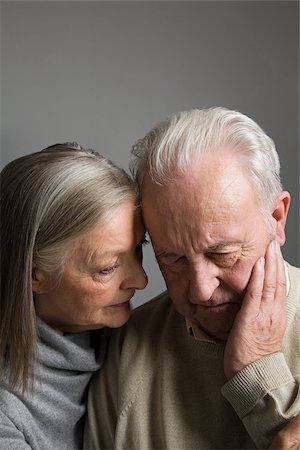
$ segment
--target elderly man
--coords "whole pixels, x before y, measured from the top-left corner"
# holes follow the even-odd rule
[[[273,142],[255,122],[240,113],[221,108],[178,113],[157,126],[135,145],[133,152],[135,156],[134,171],[140,189],[144,220],[161,270],[167,285],[167,292],[136,310],[128,324],[114,334],[105,367],[92,385],[89,402],[89,424],[86,443],[88,448],[149,449],[230,449],[268,448],[277,432],[300,411],[300,270],[283,261],[280,248],[285,242],[285,226],[290,200],[288,192],[282,190],[279,175],[279,161]]]

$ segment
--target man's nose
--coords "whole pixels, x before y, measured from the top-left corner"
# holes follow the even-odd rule
[[[189,286],[189,298],[190,302],[195,304],[204,303],[210,300],[216,288],[220,285],[220,281],[218,277],[218,270],[216,266],[209,262],[210,263],[204,263],[190,269]]]

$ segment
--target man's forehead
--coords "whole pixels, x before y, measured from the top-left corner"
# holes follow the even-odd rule
[[[234,210],[240,207],[244,207],[245,203],[253,202],[257,203],[253,189],[248,180],[243,174],[225,172],[222,174],[204,174],[200,173],[191,175],[187,174],[181,175],[175,180],[164,185],[159,185],[154,182],[148,177],[145,180],[142,191],[142,205],[143,211],[148,210],[177,215],[186,214],[193,216],[195,212],[200,213],[202,220],[210,220],[211,215],[216,209],[220,210],[224,209],[228,211]]]
[[[259,221],[260,210],[253,194],[253,190],[245,177],[241,178],[242,184],[234,177],[219,184],[214,179],[210,184],[209,179],[205,180],[204,189],[199,188],[192,177],[187,177],[185,184],[182,177],[178,183],[174,182],[165,186],[156,185],[150,179],[146,180],[142,204],[145,223],[156,251],[160,252],[177,253],[188,247],[196,251],[217,251],[221,252],[223,248],[234,245],[238,246],[243,242],[246,231],[254,225],[253,221]],[[204,181],[199,177],[200,182],[203,186]]]

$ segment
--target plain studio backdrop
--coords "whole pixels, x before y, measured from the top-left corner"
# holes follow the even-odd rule
[[[187,2],[116,1],[1,1],[1,166],[15,158],[58,142],[77,141],[83,146],[94,148],[124,168],[128,169],[131,145],[156,123],[172,113],[182,110],[220,105],[239,110],[256,120],[274,140],[281,158],[283,185],[293,196],[287,227],[287,242],[284,248],[284,256],[292,264],[299,265],[299,11],[299,1],[210,1]],[[144,264],[149,276],[149,284],[146,290],[135,295],[135,306],[164,291],[165,286],[153,256],[151,246],[145,248]]]

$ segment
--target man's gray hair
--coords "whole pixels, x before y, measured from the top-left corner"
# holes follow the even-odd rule
[[[165,121],[160,123],[150,130],[145,137],[137,141],[132,149],[132,153],[135,157],[131,164],[131,172],[141,188],[145,174],[149,175],[154,182],[162,185],[175,180],[179,172],[188,172],[198,159],[208,153],[218,152],[225,150],[234,152],[244,164],[250,180],[253,184],[261,204],[261,208],[264,214],[272,212],[276,198],[282,190],[280,178],[280,164],[273,140],[250,118],[239,112],[220,107],[209,108],[209,109],[185,111],[172,115]]]
[[[92,150],[86,150],[75,143],[56,144],[39,152],[27,155],[12,161],[2,170],[0,178],[1,190],[0,198],[1,212],[1,290],[0,313],[0,372],[7,368],[10,376],[11,385],[27,389],[30,372],[35,358],[36,344],[36,328],[34,302],[32,290],[32,274],[35,268],[41,269],[51,277],[53,283],[57,283],[64,267],[64,263],[75,239],[97,224],[105,224],[121,204],[129,200],[134,204],[138,199],[135,185],[129,176],[110,161]]]

